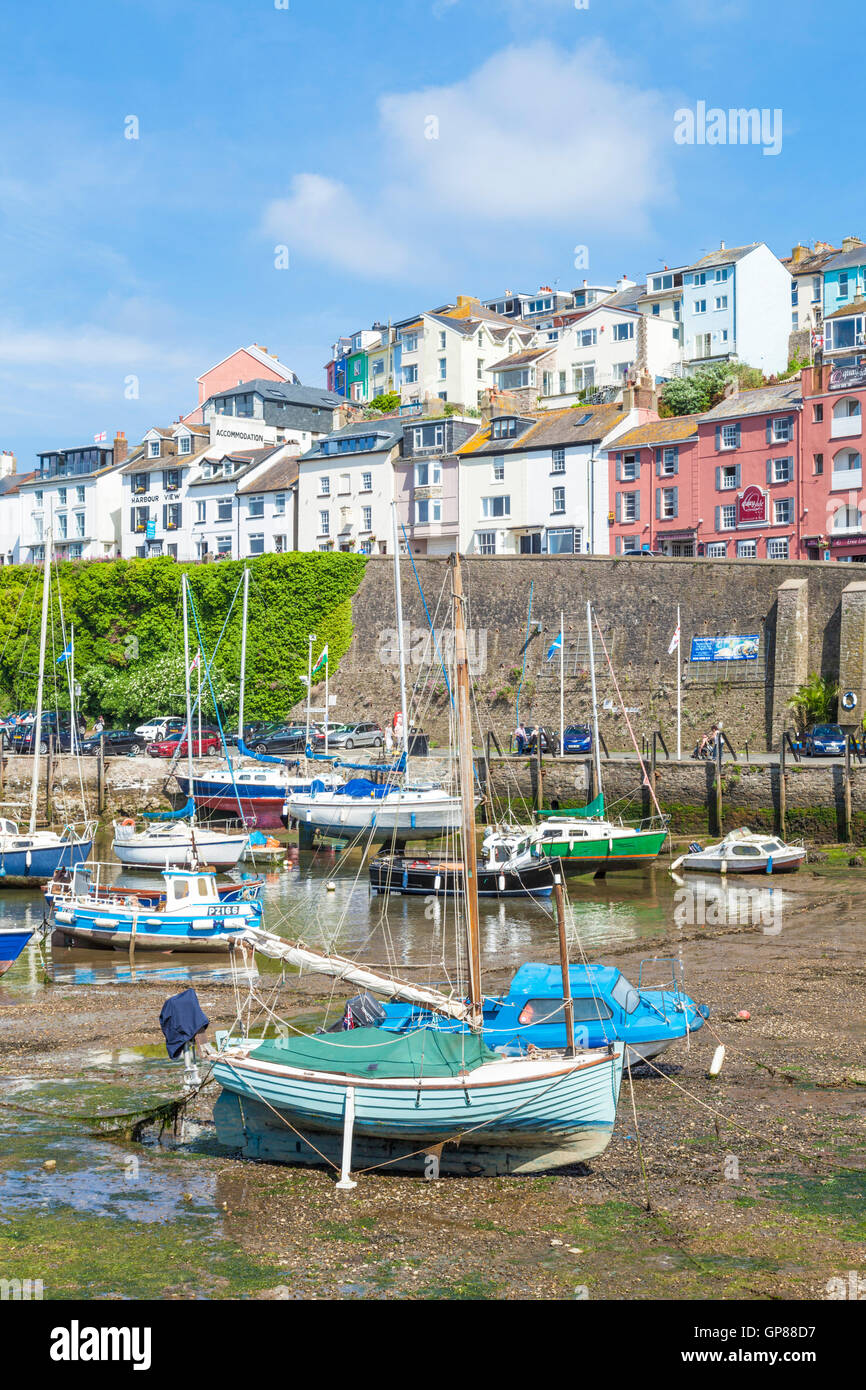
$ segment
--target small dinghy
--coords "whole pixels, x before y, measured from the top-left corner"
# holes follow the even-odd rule
[[[15,963],[32,938],[33,932],[29,928],[9,927],[0,927],[0,976],[4,975]]]
[[[805,859],[807,851],[803,845],[789,845],[774,835],[757,833],[745,827],[728,833],[722,841],[705,848],[696,843],[691,845],[689,851],[678,863],[686,870],[725,874],[761,873],[772,874],[796,872]]]

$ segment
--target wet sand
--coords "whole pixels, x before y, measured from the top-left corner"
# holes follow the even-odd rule
[[[709,1028],[624,1080],[614,1137],[608,1151],[585,1168],[532,1178],[416,1180],[376,1173],[362,1175],[354,1193],[336,1192],[332,1173],[245,1162],[217,1149],[209,1124],[214,1085],[198,1096],[180,1149],[104,1140],[92,1151],[80,1140],[81,1126],[56,1118],[48,1131],[4,1109],[0,1124],[21,1138],[12,1216],[0,1220],[0,1274],[52,1272],[54,1297],[140,1295],[281,1298],[823,1298],[829,1281],[863,1267],[866,967],[862,949],[866,872],[821,866],[785,882],[786,906],[778,932],[753,925],[679,925],[652,939],[652,955],[687,957],[687,991],[712,1006]],[[11,1084],[24,1074],[38,1091],[111,1062],[111,1075],[141,1096],[142,1062],[155,1095],[179,1095],[179,1069],[162,1061],[158,1014],[171,985],[142,982],[132,985],[55,985],[0,993],[0,1094],[8,1105],[29,1099]],[[326,1008],[329,986],[312,977],[267,977],[278,1013],[309,1026]],[[130,1225],[119,1177],[141,1160],[148,1202],[167,1202],[165,1222]],[[232,985],[209,981],[195,986],[213,1025],[227,1027],[236,1014]],[[645,944],[604,954],[636,981],[639,960],[650,953]],[[728,1049],[721,1077],[709,1081],[707,1069],[718,1040]],[[76,1207],[63,1194],[74,1171],[88,1195]],[[508,984],[508,969],[484,976],[489,993]],[[105,1086],[94,1086],[87,1104],[111,1109]],[[72,1084],[67,1109],[81,1114],[81,1090]],[[101,1183],[106,1184],[105,1212],[92,1210]],[[57,1155],[53,1173],[41,1168],[48,1153]]]

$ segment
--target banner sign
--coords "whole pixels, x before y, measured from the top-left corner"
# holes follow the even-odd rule
[[[690,660],[708,662],[758,660],[759,634],[751,634],[740,636],[698,636],[692,638]]]
[[[862,388],[866,385],[866,365],[861,364],[843,367],[836,367],[831,370],[828,387],[829,391],[835,391]]]
[[[754,484],[747,487],[737,498],[737,525],[744,525],[754,524],[758,525],[767,523],[767,494]]]

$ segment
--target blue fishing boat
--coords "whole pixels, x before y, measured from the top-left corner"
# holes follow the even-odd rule
[[[12,967],[32,938],[33,932],[29,928],[9,927],[0,927],[0,977]]]
[[[657,1056],[675,1042],[700,1029],[709,1015],[709,1006],[696,1003],[684,993],[672,965],[670,987],[650,990],[634,986],[618,969],[597,964],[573,964],[568,968],[576,1034],[584,1047],[603,1047],[616,1038],[627,1044],[628,1060],[633,1065]],[[483,1037],[491,1048],[508,1055],[527,1053],[532,1048],[563,1048],[567,1042],[561,967],[527,962],[516,973],[505,995],[483,1001]],[[466,1025],[408,1003],[381,1004],[381,1029],[402,1033],[423,1026],[452,1032]],[[352,1025],[351,1000],[344,1022]]]
[[[108,949],[209,952],[227,952],[241,944],[245,927],[259,923],[263,906],[256,890],[241,887],[234,901],[221,900],[213,871],[169,869],[161,874],[166,887],[156,902],[146,900],[119,884],[99,884],[99,865],[79,865],[64,890],[52,896],[52,917],[62,942]]]

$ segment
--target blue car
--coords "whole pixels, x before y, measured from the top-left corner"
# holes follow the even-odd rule
[[[835,756],[844,754],[845,746],[845,736],[839,724],[819,724],[813,726],[806,735],[804,751],[809,756]]]
[[[576,1043],[589,1048],[603,1047],[616,1038],[627,1043],[629,1060],[632,1064],[655,1057],[674,1042],[701,1028],[710,1011],[707,1005],[699,1005],[683,993],[672,970],[671,987],[661,990],[636,989],[617,968],[594,965],[570,965],[569,974],[574,1010]],[[525,1053],[531,1045],[541,1049],[562,1049],[567,1045],[560,967],[528,962],[519,969],[505,995],[483,1002],[483,1038],[489,1047],[510,1055]],[[424,1026],[460,1032],[464,1024],[410,1004],[390,1003],[378,1006],[379,1026],[388,1031],[401,1032]]]
[[[568,725],[564,730],[563,753],[568,754],[591,753],[592,749],[592,734],[588,726],[579,724]]]

